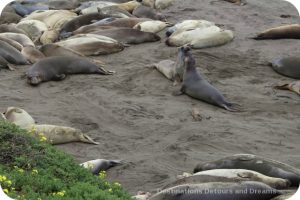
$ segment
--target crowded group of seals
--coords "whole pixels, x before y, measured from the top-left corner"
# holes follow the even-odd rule
[[[235,39],[233,31],[221,28],[213,22],[202,20],[186,20],[173,24],[167,21],[167,17],[158,11],[168,6],[172,1],[157,1],[133,1],[129,4],[100,2],[96,6],[92,4],[86,5],[74,2],[61,6],[50,6],[50,2],[43,5],[43,1],[35,5],[24,2],[10,4],[23,19],[10,27],[2,26],[1,53],[1,65],[10,69],[14,69],[16,65],[32,65],[26,72],[27,82],[31,85],[37,85],[43,82],[63,80],[69,74],[92,74],[112,75],[113,71],[104,69],[105,63],[97,59],[90,60],[85,56],[94,56],[120,52],[130,46],[147,42],[156,42],[162,39],[157,33],[167,28],[165,43],[169,46],[178,46],[179,50],[176,62],[171,60],[158,61],[153,65],[169,79],[180,85],[180,92],[197,99],[230,111],[238,111],[231,102],[227,101],[221,92],[204,78],[196,69],[196,63],[201,69],[201,64],[193,55],[192,49],[199,49],[224,45]],[[221,174],[231,174],[220,178],[215,173],[192,176],[166,187],[163,191],[153,195],[150,199],[216,199],[232,199],[231,195],[218,196],[214,194],[190,195],[181,194],[181,198],[169,191],[175,190],[184,191],[188,189],[199,191],[208,189],[241,190],[267,190],[271,193],[257,195],[250,198],[265,199],[270,199],[281,194],[278,189],[285,189],[298,183],[299,174],[295,173],[290,176],[289,171],[284,174],[266,174],[264,170],[243,166],[244,172],[221,171]],[[98,144],[79,130],[71,127],[37,124],[28,113],[19,122],[8,108],[2,118],[30,131],[37,135],[42,132],[50,143],[56,144],[79,141],[94,144]],[[283,75],[299,79],[297,63],[297,58],[281,58],[271,63],[274,70]],[[297,39],[297,24],[282,28],[267,30],[253,39],[275,39],[288,38]],[[97,159],[83,165],[96,174],[101,170],[105,170],[120,163],[118,161]],[[278,86],[275,88],[295,88],[298,84],[288,84],[288,86]],[[234,197],[238,199],[249,199],[249,195],[241,194]],[[24,113],[24,110],[17,108],[15,113]],[[238,5],[242,4],[241,1],[229,1]],[[255,162],[248,164],[255,167]],[[68,10],[58,10],[62,8]],[[148,197],[150,193],[145,193]]]

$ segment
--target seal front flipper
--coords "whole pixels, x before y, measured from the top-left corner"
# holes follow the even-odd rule
[[[61,75],[56,74],[53,78],[53,80],[58,81],[62,80],[66,78],[66,75],[64,74],[59,74]]]
[[[87,143],[92,144],[98,145],[99,143],[95,141],[87,135],[85,134],[84,133],[80,139],[80,141]]]

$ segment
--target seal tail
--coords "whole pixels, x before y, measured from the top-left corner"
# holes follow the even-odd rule
[[[106,70],[106,69],[102,67],[98,67],[98,71],[96,71],[100,74],[105,75],[111,75],[115,73],[115,71]]]
[[[233,112],[242,112],[241,107],[239,104],[229,103],[225,103],[221,106],[228,111]]]
[[[86,143],[98,145],[99,143],[95,141],[87,135],[85,134],[83,134],[83,137],[81,141]]]

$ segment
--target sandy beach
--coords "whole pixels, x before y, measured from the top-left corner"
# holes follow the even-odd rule
[[[285,162],[296,167],[300,167],[300,97],[296,93],[272,89],[276,84],[288,83],[294,80],[275,73],[267,64],[274,59],[283,56],[300,56],[300,40],[285,39],[256,41],[250,38],[263,30],[285,24],[299,23],[298,12],[290,3],[278,0],[247,0],[247,5],[239,6],[220,0],[176,0],[173,5],[162,11],[172,23],[187,19],[202,19],[214,22],[220,26],[234,31],[235,37],[233,41],[223,46],[193,51],[199,69],[206,78],[223,93],[228,101],[240,104],[244,112],[233,113],[186,96],[173,96],[172,92],[178,90],[180,86],[175,86],[155,69],[150,69],[147,65],[166,59],[176,60],[177,48],[165,46],[165,31],[158,33],[163,39],[159,42],[132,45],[119,53],[98,57],[107,63],[107,69],[115,70],[116,74],[112,76],[86,75],[73,75],[60,82],[46,82],[37,87],[28,86],[23,75],[29,66],[19,66],[16,71],[0,70],[0,107],[3,111],[8,106],[21,107],[29,112],[39,123],[69,126],[81,129],[101,144],[93,145],[81,143],[73,143],[56,146],[74,156],[78,163],[96,158],[117,159],[124,160],[124,165],[113,168],[108,171],[108,180],[117,181],[133,194],[140,190],[152,192],[176,179],[177,175],[183,172],[191,172],[197,163],[216,159],[238,153],[252,153]],[[191,112],[193,108],[199,108],[203,121],[194,121]],[[282,19],[281,15],[291,15]]]

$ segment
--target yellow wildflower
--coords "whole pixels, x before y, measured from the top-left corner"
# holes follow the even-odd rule
[[[108,192],[112,192],[112,188],[111,187],[108,191]]]
[[[8,189],[3,189],[3,191],[7,194],[8,193]]]
[[[6,183],[9,187],[10,186],[12,185],[12,182],[9,180],[7,180]]]
[[[32,170],[32,174],[38,174],[38,170],[34,169]]]
[[[120,187],[122,185],[120,183],[116,182],[115,181],[114,185]]]

